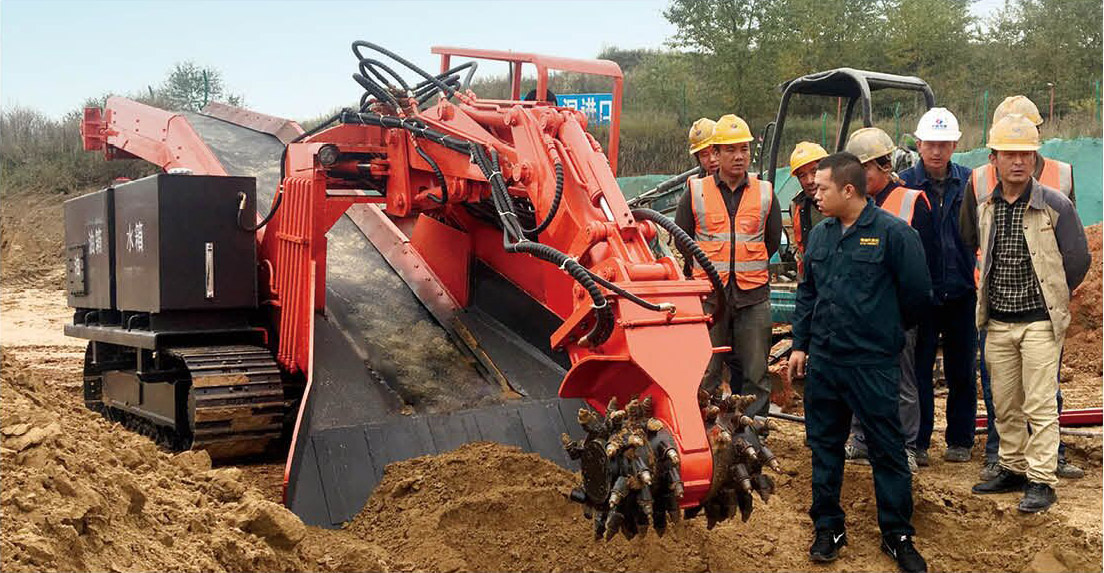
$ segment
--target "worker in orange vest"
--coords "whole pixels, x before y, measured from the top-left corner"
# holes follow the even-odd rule
[[[991,153],[989,163],[975,169],[965,192],[959,219],[961,237],[969,248],[979,252],[977,207],[991,196],[1000,178],[995,166],[995,154]],[[1041,184],[1057,190],[1075,204],[1074,182],[1072,166],[1064,162],[1046,158],[1036,151],[1032,177]],[[980,473],[980,479],[986,481],[996,476],[999,471],[998,456],[999,434],[994,423],[992,398],[989,373],[983,360],[980,364],[980,376],[988,424],[985,464]],[[1007,115],[1022,114],[1038,128],[1044,121],[1036,105],[1027,97],[1020,95],[1006,97],[994,112],[992,122],[994,126]],[[1067,460],[1065,443],[1059,440],[1059,449],[1057,474],[1059,478],[1078,479],[1084,476],[1084,470]],[[984,355],[985,332],[979,330],[979,346]],[[1060,388],[1057,393],[1058,411],[1062,410],[1063,401]],[[979,280],[980,269],[975,267],[975,282]]]
[[[701,173],[698,177],[707,177],[717,173],[718,165],[717,157],[712,143],[715,121],[704,117],[694,122],[691,127],[688,136],[688,147],[690,156],[696,160]],[[686,256],[683,267],[684,275],[688,278],[692,277],[693,269],[692,258]],[[730,353],[726,353],[732,372],[737,370]]]
[[[798,180],[802,190],[794,196],[790,209],[793,233],[793,244],[799,279],[803,276],[803,262],[806,242],[812,228],[825,218],[817,206],[815,198],[816,191],[815,176],[819,161],[829,154],[819,145],[813,142],[803,141],[797,144],[790,158],[791,175]]]
[[[756,400],[744,411],[747,416],[767,415],[771,388],[767,372],[767,359],[771,344],[772,324],[769,299],[769,259],[779,248],[782,234],[781,213],[771,185],[748,173],[751,157],[750,143],[753,138],[747,122],[731,113],[720,118],[714,127],[712,143],[719,163],[719,170],[713,176],[688,179],[688,192],[680,199],[674,221],[694,239],[716,268],[725,286],[723,292],[714,292],[706,302],[706,312],[714,312],[715,321],[710,331],[713,346],[731,346],[742,370],[730,382],[731,392],[742,394],[755,394]],[[721,384],[723,357],[714,355],[702,381],[703,388],[712,391]],[[705,271],[695,263],[692,276],[699,279],[706,279]]]
[[[892,169],[891,159],[895,146],[891,138],[882,130],[876,127],[867,127],[855,131],[848,139],[846,150],[856,156],[863,165],[866,177],[867,190],[877,206],[903,220],[918,232],[922,243],[928,245],[933,243],[930,204],[922,192],[904,187]],[[918,465],[916,444],[920,425],[920,413],[915,365],[915,353],[918,331],[914,326],[905,331],[905,344],[900,356],[901,375],[899,386],[899,411],[906,441],[906,451],[910,471],[917,472]],[[845,448],[846,459],[856,463],[869,463],[864,432],[856,417],[852,419],[852,439]]]

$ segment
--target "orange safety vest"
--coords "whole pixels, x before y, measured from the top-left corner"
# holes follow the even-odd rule
[[[880,207],[884,210],[896,216],[911,225],[915,211],[915,207],[918,201],[921,201],[930,208],[930,203],[924,193],[918,190],[910,189],[902,186],[898,186],[889,191],[889,195]]]
[[[736,285],[746,291],[769,283],[769,258],[765,238],[766,224],[773,199],[772,185],[749,174],[747,183],[733,220],[729,213],[723,197],[713,177],[688,180],[692,208],[695,218],[695,240],[713,264],[720,275],[722,283],[728,284],[731,274],[735,273]],[[707,279],[705,271],[696,262],[693,271],[694,278]]]
[[[1037,180],[1044,185],[1056,189],[1066,196],[1070,196],[1073,181],[1072,166],[1067,163],[1047,158],[1043,158],[1044,163],[1043,168]],[[990,163],[972,170],[971,182],[979,205],[991,197],[999,181],[995,167]]]
[[[1043,168],[1037,180],[1042,184],[1057,190],[1067,197],[1071,194],[1073,181],[1072,166],[1067,163],[1043,157]],[[971,181],[977,200],[978,205],[990,199],[999,181],[995,167],[991,162],[972,170]],[[976,251],[975,278],[975,286],[979,286],[981,270],[980,246]]]

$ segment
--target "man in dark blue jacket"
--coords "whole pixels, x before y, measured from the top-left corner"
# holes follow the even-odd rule
[[[920,323],[915,362],[920,408],[920,429],[916,447],[918,464],[926,465],[933,430],[934,412],[933,371],[940,335],[943,339],[944,372],[948,388],[946,411],[947,422],[945,460],[951,462],[966,462],[970,460],[974,437],[976,402],[975,358],[977,336],[975,322],[976,294],[974,280],[975,252],[965,246],[959,231],[959,214],[964,192],[972,170],[949,161],[961,135],[956,117],[944,108],[932,108],[921,117],[916,133],[921,162],[900,174],[907,187],[923,191],[931,204],[931,232],[921,233],[933,287],[935,305]]]
[[[844,448],[853,411],[864,429],[873,472],[882,548],[905,571],[926,571],[926,563],[913,545],[911,474],[908,467],[898,402],[901,373],[899,357],[905,342],[904,330],[916,323],[930,305],[931,284],[919,234],[904,221],[882,209],[867,196],[864,168],[855,155],[844,152],[822,158],[816,174],[817,204],[827,218],[812,229],[807,246],[804,277],[798,286],[793,323],[793,350],[789,363],[790,378],[805,378],[806,442],[812,453],[812,499],[810,514],[816,531],[809,557],[814,561],[833,561],[847,542],[844,513],[840,501],[844,464]]]

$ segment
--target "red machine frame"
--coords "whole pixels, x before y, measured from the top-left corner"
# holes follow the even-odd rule
[[[604,60],[584,60],[519,52],[436,46],[431,48],[431,53],[441,55],[441,73],[450,69],[452,56],[506,62],[511,65],[511,101],[521,100],[522,65],[528,63],[535,66],[537,73],[536,96],[538,100],[545,100],[547,95],[549,70],[557,70],[609,77],[613,79],[613,107],[611,114],[609,136],[607,144],[607,156],[612,170],[616,175],[619,149],[619,132],[623,87],[623,73],[616,63]]]
[[[260,291],[274,313],[277,362],[290,373],[306,373],[309,394],[315,315],[325,307],[326,232],[346,212],[362,229],[375,224],[374,232],[389,234],[410,264],[422,274],[405,280],[423,280],[445,303],[463,307],[467,302],[469,256],[480,260],[565,321],[549,340],[552,347],[565,350],[573,363],[559,390],[563,398],[582,398],[601,413],[612,396],[624,403],[631,395],[652,396],[656,416],[666,423],[677,441],[685,494],[679,505],[695,507],[709,491],[714,465],[698,402],[698,385],[712,352],[701,301],[712,289],[706,281],[686,281],[672,258],[655,259],[648,245],[657,232],[654,224],[635,220],[615,180],[622,79],[620,69],[612,62],[592,62],[498,51],[434,48],[446,70],[452,56],[502,60],[514,66],[514,96],[519,96],[521,64],[537,65],[539,93],[545,93],[549,68],[614,77],[614,106],[608,156],[586,130],[584,114],[540,101],[489,101],[458,93],[458,104],[444,99],[414,116],[434,130],[497,150],[513,196],[529,198],[539,219],[549,216],[555,184],[554,163],[562,164],[564,175],[562,206],[539,239],[586,266],[591,272],[648,301],[674,305],[673,312],[648,310],[603,288],[617,321],[612,336],[595,347],[581,339],[595,319],[591,299],[564,271],[536,258],[504,251],[502,231],[477,219],[462,205],[490,198],[490,184],[468,157],[403,130],[344,123],[287,145],[281,204],[259,236]],[[121,98],[110,98],[105,116],[87,112],[82,129],[86,149],[103,149],[110,158],[127,154],[149,160],[165,168],[186,167],[199,174],[226,174],[194,132],[180,127],[179,116]],[[433,201],[442,191],[431,165],[415,152],[417,145],[436,160],[449,190],[447,203]],[[386,188],[372,194],[353,182],[364,174],[386,181]],[[341,160],[323,166],[319,151],[334,147]]]

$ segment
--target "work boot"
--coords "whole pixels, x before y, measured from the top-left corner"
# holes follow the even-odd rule
[[[1048,485],[1029,481],[1026,487],[1024,496],[1018,505],[1019,511],[1026,513],[1036,513],[1044,511],[1050,508],[1057,500],[1056,492]]]
[[[971,448],[960,446],[948,446],[943,457],[946,462],[957,463],[969,462],[971,458]]]
[[[870,465],[868,453],[865,447],[861,447],[852,442],[848,442],[845,446],[844,452],[845,454],[845,462],[863,465]]]
[[[918,473],[919,467],[917,461],[917,456],[916,452],[910,449],[906,449],[906,453],[908,466],[910,473],[914,474],[914,475]]]
[[[906,573],[918,573],[927,571],[927,565],[925,560],[914,547],[910,535],[891,535],[883,537],[881,547],[882,551],[893,558],[897,563],[899,570]]]
[[[1085,473],[1083,469],[1076,465],[1069,462],[1064,458],[1059,458],[1056,472],[1058,477],[1068,479],[1079,479],[1084,477]]]
[[[997,477],[1000,471],[999,462],[993,461],[991,462],[986,462],[981,470],[979,474],[979,479],[983,482],[987,482]]]
[[[840,549],[848,544],[845,530],[838,531],[834,531],[830,529],[818,529],[815,534],[815,539],[809,550],[810,559],[815,562],[821,562],[825,563],[834,561],[838,558]]]
[[[924,449],[925,450],[918,450],[915,454],[916,462],[919,467],[930,467],[930,459],[929,455],[928,450]]]
[[[1005,493],[1017,491],[1022,491],[1027,482],[1026,475],[1014,473],[1000,466],[997,476],[988,481],[974,485],[972,489],[973,493],[978,494],[984,494]]]

